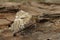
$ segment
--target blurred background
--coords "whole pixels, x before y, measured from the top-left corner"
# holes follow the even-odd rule
[[[5,2],[20,2],[24,1],[25,2],[30,1],[41,2],[53,3],[60,3],[60,0],[0,0],[0,3]]]
[[[30,1],[35,1],[35,2],[46,1],[44,0],[0,0],[0,3],[5,2],[20,2],[25,1],[23,2]]]

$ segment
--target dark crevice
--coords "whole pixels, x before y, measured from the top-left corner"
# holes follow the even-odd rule
[[[7,8],[4,9],[0,8],[0,13],[6,13],[10,12],[11,13],[15,13],[19,11],[21,9],[5,9]]]
[[[44,23],[50,21],[47,19],[43,19],[41,20],[37,20],[38,23]]]
[[[5,7],[1,7],[0,10],[6,9],[5,8]]]
[[[49,40],[51,39],[46,39]]]
[[[11,25],[8,25],[8,27],[11,27]]]
[[[13,36],[16,37],[16,33],[14,33]]]
[[[8,25],[8,27],[12,27],[10,26],[15,22],[13,21]]]
[[[60,18],[60,13],[49,14],[45,14],[44,12],[44,16],[41,17],[46,18],[55,18],[53,19],[57,18]]]

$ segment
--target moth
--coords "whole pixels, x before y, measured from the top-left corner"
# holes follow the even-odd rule
[[[32,24],[33,21],[31,21],[32,19],[32,15],[27,12],[26,12],[22,10],[18,12],[17,11],[16,16],[14,22],[15,23],[12,23],[10,28],[9,28],[13,33],[14,34],[22,30],[27,27],[31,24]],[[29,25],[27,26],[24,25]]]

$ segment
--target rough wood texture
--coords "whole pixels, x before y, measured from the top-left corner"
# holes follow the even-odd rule
[[[17,33],[17,35],[13,35],[11,31],[7,29],[11,26],[7,24],[11,24],[12,21],[14,21],[16,13],[15,9],[16,10],[14,5],[14,10],[13,11],[15,12],[10,12],[10,9],[11,5],[9,6],[6,5],[8,4],[3,4],[7,6],[4,6],[5,8],[1,8],[3,7],[2,5],[0,9],[1,10],[2,10],[0,13],[0,40],[60,40],[60,18],[57,17],[60,17],[60,15],[57,14],[60,14],[60,5],[53,4],[49,4],[51,5],[41,3],[39,4],[40,3],[31,2],[30,4],[26,3],[24,3],[20,5],[18,6],[20,7],[16,6],[17,7],[19,8],[16,9],[20,10],[20,9],[25,11],[31,14],[32,16],[33,14],[33,16],[32,20],[36,21],[36,25],[32,25],[22,30],[21,32]],[[7,9],[4,9],[7,8],[8,8],[8,11],[9,12],[5,11],[4,13],[4,10],[7,10]],[[48,17],[49,19],[45,19]],[[45,17],[46,15],[47,17]],[[12,8],[11,7],[11,9],[12,9]],[[7,19],[8,19],[8,20],[7,21]]]

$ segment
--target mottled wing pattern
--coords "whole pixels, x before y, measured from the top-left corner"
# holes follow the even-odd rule
[[[14,22],[9,29],[12,29],[10,30],[14,32],[12,33],[15,33],[25,28],[25,26],[24,25],[29,23],[31,21],[32,15],[28,13],[21,10],[22,11],[20,11],[16,13],[16,17],[14,21]]]

